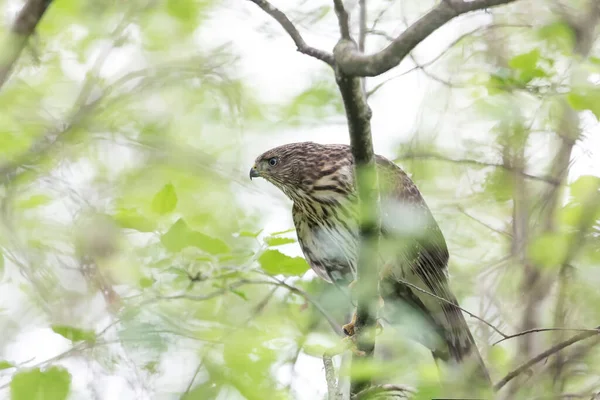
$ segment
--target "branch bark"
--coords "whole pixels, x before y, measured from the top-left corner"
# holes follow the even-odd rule
[[[284,13],[265,0],[248,0],[255,4],[268,14],[279,23],[293,40],[299,52],[320,60],[331,66],[334,66],[334,60],[332,54],[319,49],[317,49],[307,45],[300,33],[294,25]]]
[[[342,72],[350,76],[376,76],[384,73],[398,65],[414,48],[436,30],[455,17],[469,12],[511,3],[517,0],[476,0],[472,1],[452,0],[442,0],[438,5],[409,27],[384,49],[372,55],[364,55],[348,44],[335,58],[337,65]]]
[[[51,4],[52,0],[29,0],[23,7],[19,13],[8,35],[2,48],[2,53],[0,56],[0,89],[8,78],[13,68],[29,38],[34,32],[37,25],[43,16],[49,5]]]
[[[359,257],[356,276],[357,302],[355,330],[358,348],[365,356],[353,355],[352,364],[354,369],[359,358],[372,358],[375,344],[370,332],[375,328],[376,318],[376,306],[378,294],[378,274],[374,272],[378,266],[373,265],[377,260],[380,225],[378,180],[376,171],[370,124],[371,112],[359,77],[348,76],[338,69],[336,73],[336,80],[341,93],[346,112],[348,123],[352,154],[354,158],[357,190],[361,207],[360,242]],[[354,395],[368,387],[370,381],[353,377],[351,385],[351,394]],[[338,52],[350,48],[356,49],[356,45],[352,40],[342,39],[334,49],[334,56],[337,57]]]

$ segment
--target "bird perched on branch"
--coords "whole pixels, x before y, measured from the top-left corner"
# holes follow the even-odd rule
[[[380,202],[382,220],[379,256],[385,271],[380,276],[380,292],[391,324],[399,322],[409,323],[413,328],[413,336],[431,350],[435,359],[451,363],[469,363],[474,374],[489,382],[489,377],[457,301],[448,285],[447,266],[449,255],[443,235],[415,184],[401,168],[382,156],[375,156],[379,180]],[[325,145],[309,142],[286,144],[267,151],[257,157],[249,178],[262,177],[283,191],[293,202],[292,214],[300,246],[308,263],[318,276],[329,282],[346,285],[355,279],[359,247],[359,229],[360,219],[357,194],[355,189],[354,162],[350,147],[346,145]],[[345,326],[346,334],[353,334],[352,323]],[[378,274],[377,259],[373,264],[373,274]]]

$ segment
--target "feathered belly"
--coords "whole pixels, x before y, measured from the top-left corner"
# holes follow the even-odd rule
[[[329,282],[340,283],[344,282],[347,283],[351,282],[354,278],[356,271],[357,250],[358,246],[357,239],[357,230],[350,227],[342,228],[338,225],[326,223],[315,224],[312,226],[305,222],[299,222],[296,227],[299,241],[306,259],[313,270],[322,278]]]

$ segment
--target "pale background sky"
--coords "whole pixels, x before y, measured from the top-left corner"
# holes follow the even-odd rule
[[[290,98],[305,88],[317,76],[325,76],[320,62],[297,52],[292,41],[267,15],[248,1],[236,0],[214,12],[210,21],[197,31],[198,48],[215,47],[223,43],[230,43],[241,57],[239,74],[245,82],[251,85],[262,99],[273,103]],[[442,133],[439,141],[444,148],[455,148],[460,135],[452,129],[454,122],[460,120],[460,115],[441,114],[435,105],[441,103],[425,97],[438,95],[440,86],[418,70],[391,82],[369,102],[373,111],[372,128],[376,153],[393,158],[395,145],[409,140],[416,129],[440,129]],[[134,366],[121,364],[113,374],[109,375],[93,362],[83,357],[72,357],[56,363],[67,367],[73,378],[71,399],[89,399],[94,391],[97,399],[177,399],[174,393],[185,389],[197,365],[198,359],[193,345],[182,339],[161,358],[162,376],[152,382],[143,382]],[[60,354],[71,347],[71,343],[48,328],[46,322],[27,303],[18,288],[0,283],[0,308],[11,317],[25,321],[16,340],[5,345],[1,358],[31,366]],[[345,124],[328,124],[297,129],[279,128],[274,120],[270,135],[253,132],[251,128],[242,127],[238,137],[231,140],[239,148],[239,158],[230,169],[241,176],[236,182],[246,182],[254,158],[268,148],[292,141],[312,141],[324,143],[349,143]],[[264,233],[289,229],[292,225],[289,202],[278,190],[261,180],[246,183],[233,183],[243,196],[247,197],[249,206],[261,210],[268,218]],[[416,51],[417,58],[423,62],[433,58],[460,34],[489,21],[489,16],[478,14],[449,24],[430,37]],[[571,179],[583,174],[600,174],[600,137],[594,116],[586,115],[585,126],[589,128],[588,137],[575,148]],[[296,367],[294,385],[298,399],[314,399],[324,394],[326,390],[321,360],[301,354]],[[101,73],[114,79],[128,71],[140,68],[143,58],[132,48],[117,49]],[[329,51],[336,42],[336,25],[329,29],[301,30],[308,44]],[[96,309],[87,311],[99,331],[111,323],[99,296]],[[66,62],[63,66],[72,76],[84,79],[85,65]],[[86,171],[78,171],[67,175],[75,185],[86,185]],[[117,164],[126,164],[127,150],[106,155]],[[409,59],[387,75],[396,75],[413,67]],[[283,384],[292,377],[288,368],[277,372]],[[299,255],[301,249],[295,244],[284,247],[288,254]],[[10,382],[10,375],[0,373],[0,385]],[[387,26],[396,34],[403,28],[399,23]],[[275,5],[290,10],[289,2],[273,1]],[[273,37],[267,37],[262,29],[266,21]],[[0,399],[8,398],[8,389],[0,389]],[[412,22],[417,10],[409,12]],[[111,350],[117,352],[120,346],[116,343]],[[320,4],[312,1],[304,7]],[[370,87],[380,80],[370,80]],[[19,9],[20,3],[16,3],[13,12]],[[222,399],[235,398],[229,394]],[[91,56],[88,66],[94,62]]]

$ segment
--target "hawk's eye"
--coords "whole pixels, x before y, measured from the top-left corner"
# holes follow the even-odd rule
[[[273,166],[277,165],[278,159],[274,157],[268,160],[269,165],[272,166]]]

